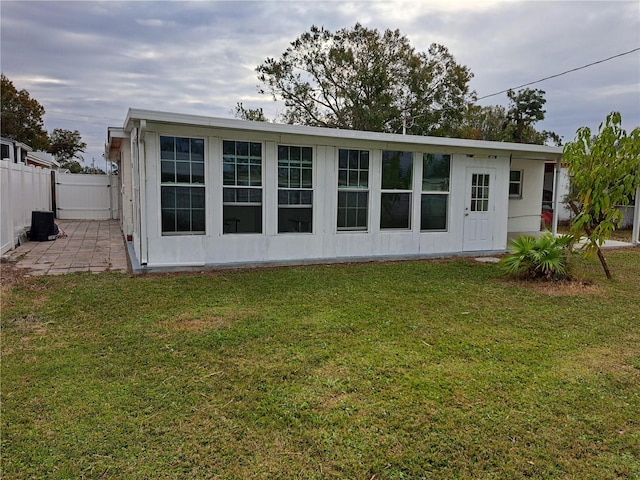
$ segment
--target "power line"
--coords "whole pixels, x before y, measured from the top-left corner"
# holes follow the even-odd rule
[[[553,75],[531,82],[507,89],[503,90],[499,92],[477,98],[477,100],[480,100],[505,93],[509,91],[542,82],[546,80],[554,78],[589,67],[598,64],[603,63],[616,58],[633,53],[640,50],[640,47],[597,61],[588,64],[580,67],[575,68]]]

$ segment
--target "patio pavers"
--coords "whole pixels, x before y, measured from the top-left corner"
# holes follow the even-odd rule
[[[77,272],[94,272],[115,271],[128,272],[128,265],[125,241],[118,220],[62,220],[56,219],[56,223],[60,230],[61,235],[55,241],[35,242],[27,242],[4,255],[9,262],[13,262],[17,268],[26,269],[28,275],[56,275]]]

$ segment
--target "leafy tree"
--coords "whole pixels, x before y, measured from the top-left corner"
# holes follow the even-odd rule
[[[544,119],[546,111],[542,108],[546,102],[544,96],[545,92],[542,90],[526,88],[517,92],[510,90],[506,93],[510,101],[509,109],[507,113],[513,129],[513,138],[516,143],[536,143],[536,133],[532,126],[535,123]]]
[[[0,123],[1,135],[23,143],[31,147],[35,150],[47,150],[49,146],[49,138],[44,126],[44,119],[45,109],[35,99],[31,98],[28,92],[24,89],[18,91],[10,80],[2,73],[1,78],[1,116]]]
[[[544,120],[546,111],[542,108],[546,101],[544,97],[545,92],[541,90],[524,89],[517,92],[510,90],[506,93],[510,101],[508,109],[500,105],[483,107],[476,105],[472,105],[467,108],[457,133],[459,137],[481,140],[513,142],[517,143],[544,144],[548,142],[561,146],[561,139],[556,133],[549,131],[538,132],[533,125],[539,121]]]
[[[575,141],[565,144],[563,159],[567,164],[572,183],[573,197],[567,202],[576,215],[572,221],[571,232],[577,237],[586,233],[586,254],[596,252],[607,277],[611,279],[611,274],[600,247],[616,228],[619,228],[623,219],[623,214],[616,206],[627,206],[640,184],[640,127],[636,127],[629,135],[621,128],[622,120],[619,112],[611,112],[599,127],[598,134],[594,136],[588,127],[582,127],[577,131]]]
[[[70,173],[84,173],[82,165],[76,160],[70,160],[61,165],[62,168],[69,170]]]
[[[274,100],[284,99],[285,109],[282,118],[287,123],[362,130],[400,133],[404,129],[409,133],[421,135],[447,135],[459,124],[464,109],[471,97],[468,84],[473,75],[468,68],[459,64],[443,45],[432,44],[426,53],[416,51],[399,31],[369,29],[358,23],[352,28],[346,28],[333,32],[314,26],[295,40],[278,59],[268,58],[256,68],[259,80],[264,84],[261,93],[270,93]]]
[[[231,112],[234,116],[236,118],[244,120],[265,122],[268,121],[265,116],[262,108],[250,109],[252,108],[245,108],[241,102],[238,102],[235,107]]]
[[[102,175],[107,173],[103,171],[103,170],[97,167],[90,166],[86,166],[81,168],[81,173],[86,174],[100,174]],[[71,173],[75,173],[77,172],[73,172]]]
[[[77,130],[73,131],[61,129],[54,129],[51,135],[51,143],[49,153],[53,154],[60,164],[62,168],[67,168],[73,173],[80,173],[75,171],[69,166],[74,162],[79,164],[77,160],[83,161],[83,157],[78,153],[84,152],[87,146],[85,142],[82,141],[80,133]]]
[[[469,105],[465,112],[464,117],[459,128],[458,135],[463,138],[478,140],[495,141],[511,141],[507,134],[508,120],[506,108],[500,105],[490,106]]]

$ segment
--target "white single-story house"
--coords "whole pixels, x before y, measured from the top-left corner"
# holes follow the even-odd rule
[[[303,263],[410,258],[464,254],[488,254],[505,251],[508,239],[518,233],[536,233],[540,231],[545,162],[561,163],[562,147],[380,133],[289,125],[130,109],[121,128],[109,128],[105,158],[118,163],[120,189],[122,196],[120,218],[132,252],[132,263],[143,268]]]

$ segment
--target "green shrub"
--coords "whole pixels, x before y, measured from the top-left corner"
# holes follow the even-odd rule
[[[509,254],[501,260],[501,266],[507,275],[523,278],[554,280],[571,279],[568,264],[568,259],[573,243],[573,236],[565,235],[553,237],[551,233],[547,232],[537,238],[530,236],[523,235],[511,241]]]

